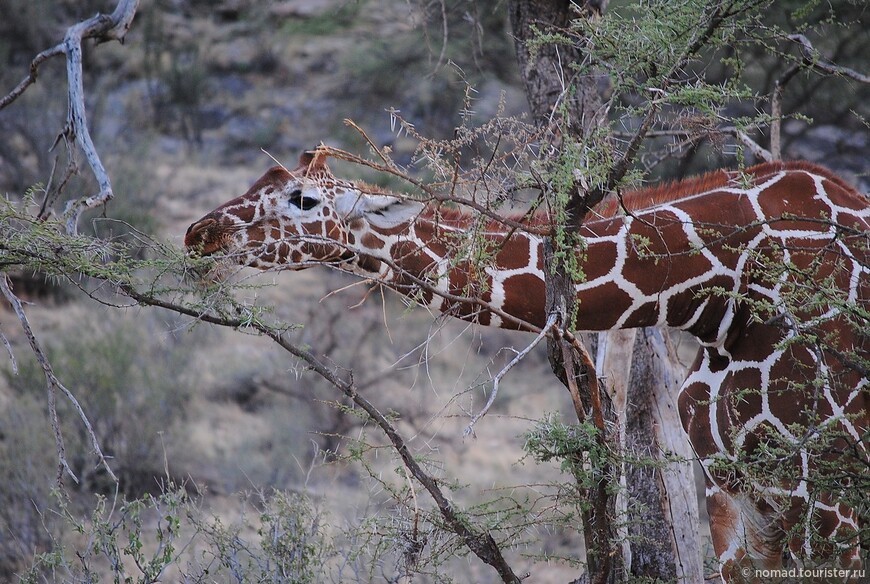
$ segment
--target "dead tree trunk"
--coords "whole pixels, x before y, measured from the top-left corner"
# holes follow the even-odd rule
[[[686,372],[678,362],[667,334],[656,328],[637,330],[627,395],[625,433],[625,451],[631,458],[650,459],[655,465],[627,465],[625,473],[630,502],[627,508],[629,522],[640,537],[631,546],[630,573],[634,576],[643,576],[689,583],[703,581],[703,568],[698,531],[699,518],[692,460],[693,454],[682,427],[677,406],[678,390]],[[668,456],[672,460],[663,465]]]

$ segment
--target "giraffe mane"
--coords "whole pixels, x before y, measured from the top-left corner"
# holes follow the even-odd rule
[[[689,196],[735,185],[742,176],[751,176],[755,182],[761,182],[771,175],[784,170],[805,171],[822,177],[838,186],[866,204],[868,200],[850,184],[824,167],[807,161],[779,161],[762,163],[748,168],[741,172],[734,170],[716,170],[686,179],[668,181],[627,191],[618,196],[610,195],[592,209],[590,220],[613,218],[622,211],[634,212],[676,201]],[[435,203],[426,206],[425,214],[436,216],[438,221],[460,225],[472,220],[474,215],[459,207]],[[538,227],[548,223],[549,218],[546,210],[539,210],[532,214],[523,211],[513,212],[505,216],[508,221],[521,222],[531,227]],[[393,196],[402,199],[408,198],[380,186],[356,180],[353,185],[365,194]],[[506,229],[504,224],[493,217],[486,223],[486,228],[495,231]]]
[[[607,198],[594,208],[594,214],[603,219],[613,218],[622,210],[633,212],[676,201],[685,197],[708,191],[732,186],[743,176],[752,176],[755,182],[762,182],[772,174],[785,170],[804,171],[820,176],[860,199],[865,199],[854,187],[825,167],[806,161],[778,161],[759,164],[746,169],[742,172],[725,170],[717,170],[683,180],[669,181],[625,192],[621,197],[611,196]]]

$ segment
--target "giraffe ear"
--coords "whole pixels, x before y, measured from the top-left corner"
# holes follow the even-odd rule
[[[418,202],[385,195],[368,195],[353,191],[344,191],[335,196],[335,207],[339,215],[347,222],[362,218],[377,227],[390,228],[412,220],[423,210],[423,204]]]
[[[317,149],[304,151],[300,156],[299,161],[299,166],[304,170],[303,174],[306,175],[314,171],[328,171],[326,164],[327,153],[324,151],[318,148]]]

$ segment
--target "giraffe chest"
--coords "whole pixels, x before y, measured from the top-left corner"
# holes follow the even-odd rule
[[[703,458],[724,455],[733,461],[763,445],[769,447],[776,442],[794,444],[810,439],[817,428],[833,428],[858,442],[869,426],[868,380],[838,363],[833,356],[820,354],[811,346],[794,341],[789,333],[767,324],[754,324],[732,334],[725,353],[713,347],[702,348],[680,391],[679,404],[683,425],[698,455]]]

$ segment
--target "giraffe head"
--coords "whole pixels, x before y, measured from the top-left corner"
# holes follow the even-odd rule
[[[316,150],[303,153],[296,169],[288,170],[281,166],[274,166],[255,182],[244,195],[231,200],[209,213],[188,228],[184,241],[185,249],[202,256],[220,254],[237,264],[266,269],[277,267],[301,269],[317,264],[343,265],[350,270],[373,272],[372,259],[360,242],[372,239],[363,235],[393,230],[412,220],[423,207],[418,203],[387,195],[366,193],[355,184],[335,178],[325,164],[325,153]]]

